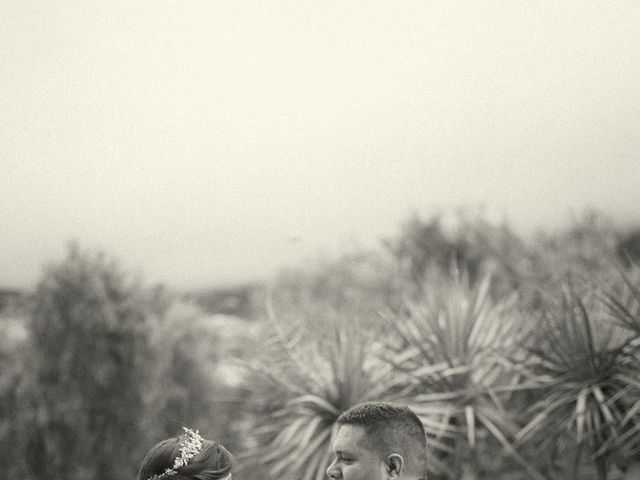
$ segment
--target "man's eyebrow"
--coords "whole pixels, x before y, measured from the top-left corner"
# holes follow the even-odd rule
[[[337,455],[342,455],[346,454],[348,455],[352,455],[355,453],[345,450],[336,450],[335,453]]]

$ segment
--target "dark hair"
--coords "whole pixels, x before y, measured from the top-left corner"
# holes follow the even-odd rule
[[[385,457],[391,453],[398,453],[403,457],[407,471],[420,477],[425,477],[427,472],[427,441],[424,426],[416,414],[408,407],[386,402],[366,402],[354,406],[339,416],[336,422],[340,425],[351,425],[363,427],[366,435],[366,443]]]
[[[234,461],[233,456],[224,446],[207,439],[202,439],[202,451],[188,461],[187,465],[178,468],[176,474],[166,478],[169,480],[215,480],[223,478],[230,474]],[[149,450],[142,462],[137,476],[137,480],[147,480],[155,475],[160,475],[168,469],[173,467],[175,459],[181,455],[180,448],[185,436],[181,435],[161,441]]]

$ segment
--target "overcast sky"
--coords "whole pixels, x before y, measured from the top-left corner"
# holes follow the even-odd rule
[[[413,209],[427,214],[437,208],[483,205],[522,231],[557,228],[586,207],[594,206],[620,222],[640,222],[640,3],[636,1],[360,1],[123,1],[117,2],[0,0],[0,286],[31,287],[40,276],[43,262],[61,258],[68,238],[88,247],[105,249],[150,281],[162,280],[182,288],[262,278],[293,258],[355,240],[365,242],[393,233]]]

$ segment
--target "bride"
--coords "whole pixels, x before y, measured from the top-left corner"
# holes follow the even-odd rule
[[[183,427],[185,433],[177,437],[166,439],[153,446],[143,460],[138,473],[137,480],[230,480],[232,475],[233,458],[229,451],[222,445],[201,437],[197,431]]]

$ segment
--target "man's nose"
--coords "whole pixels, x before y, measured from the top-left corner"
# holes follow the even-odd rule
[[[326,471],[326,475],[332,480],[341,478],[340,471],[336,466],[336,461],[334,460],[329,466]]]

